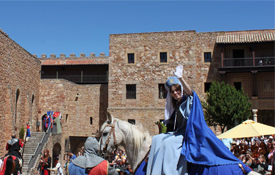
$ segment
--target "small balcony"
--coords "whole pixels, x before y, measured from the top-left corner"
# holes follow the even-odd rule
[[[225,58],[221,59],[221,66],[219,69],[219,71],[245,72],[247,71],[256,70],[263,71],[267,72],[270,71],[274,72],[275,64],[275,57],[256,57],[254,58]]]

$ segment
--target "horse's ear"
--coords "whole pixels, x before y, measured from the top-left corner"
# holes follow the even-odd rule
[[[108,111],[107,113],[107,120],[109,124],[113,123],[113,117]]]

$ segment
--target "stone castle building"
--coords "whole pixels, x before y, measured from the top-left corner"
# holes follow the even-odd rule
[[[160,96],[163,85],[169,76],[173,76],[173,71],[177,65],[182,64],[184,69],[184,77],[194,91],[195,90],[201,99],[205,98],[205,93],[213,80],[224,81],[237,88],[243,88],[248,95],[252,104],[252,108],[259,109],[259,121],[270,125],[275,126],[274,113],[274,55],[274,41],[275,37],[274,30],[258,30],[256,31],[214,32],[206,32],[198,33],[194,31],[160,32],[127,34],[118,34],[110,35],[109,63],[108,102],[108,110],[115,116],[125,120],[136,120],[136,123],[141,123],[147,127],[152,135],[157,133],[157,127],[151,125],[158,120],[163,119],[164,114],[165,98]],[[134,97],[129,93],[135,93]],[[265,63],[259,64],[260,60]]]
[[[274,111],[275,107],[274,75],[275,55],[274,45],[275,37],[275,29],[269,30],[236,31],[228,32],[207,32],[185,31],[123,34],[111,34],[109,42],[109,57],[102,53],[97,57],[92,53],[88,56],[81,53],[79,57],[72,53],[68,58],[63,53],[58,57],[53,54],[48,57],[43,54],[40,59],[35,55],[30,54],[15,42],[4,32],[0,30],[0,55],[1,93],[0,121],[3,126],[0,130],[2,135],[1,139],[2,146],[9,140],[11,132],[18,132],[18,128],[25,126],[26,122],[30,122],[32,131],[41,131],[42,116],[48,111],[56,111],[62,113],[62,134],[53,134],[49,140],[47,146],[50,150],[57,148],[62,157],[66,149],[71,149],[76,152],[78,148],[82,146],[88,136],[99,136],[99,128],[105,120],[107,111],[111,113],[114,117],[128,121],[132,123],[144,125],[152,135],[158,133],[158,129],[154,122],[164,119],[164,109],[166,93],[163,86],[168,77],[173,75],[173,71],[177,65],[182,64],[184,68],[184,77],[191,87],[199,96],[203,100],[211,84],[214,80],[226,82],[238,89],[242,87],[248,95],[252,104],[252,109],[258,109],[258,121],[275,127]],[[5,153],[5,146],[1,147],[1,156]]]

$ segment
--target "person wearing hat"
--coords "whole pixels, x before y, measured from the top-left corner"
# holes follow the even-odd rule
[[[230,151],[216,136],[206,123],[204,117],[202,106],[200,100],[195,92],[191,90],[188,84],[184,80],[182,75],[183,71],[183,66],[179,65],[174,73],[175,77],[171,77],[167,80],[165,85],[168,91],[166,102],[165,117],[165,122],[167,122],[168,128],[172,126],[172,131],[162,134],[157,135],[152,138],[152,143],[149,155],[146,174],[149,175],[170,174],[177,175],[198,174],[202,175],[223,174],[221,175],[244,174],[250,173],[253,171],[230,152]],[[171,121],[173,121],[171,126],[168,126]],[[186,95],[182,95],[184,91]]]
[[[152,142],[148,160],[146,174],[150,175],[169,174],[177,175],[188,174],[187,169],[187,162],[184,158],[184,156],[180,154],[187,121],[192,105],[193,93],[188,85],[182,77],[183,69],[183,65],[178,65],[174,74],[176,76],[169,77],[165,84],[165,86],[167,93],[165,108],[165,123],[167,127],[167,133],[156,135],[152,138]]]
[[[88,137],[84,145],[84,154],[83,156],[79,156],[73,160],[72,161],[69,165],[69,174],[72,175],[118,175],[118,172],[112,167],[110,167],[108,161],[104,159],[97,155],[97,153],[99,150],[99,144],[95,137]]]
[[[8,141],[6,145],[6,149],[8,152],[5,156],[9,155],[13,155],[21,159],[22,160],[23,160],[22,156],[20,152],[20,149],[23,148],[24,144],[22,141],[16,138],[16,134],[12,134],[11,136],[11,140]]]

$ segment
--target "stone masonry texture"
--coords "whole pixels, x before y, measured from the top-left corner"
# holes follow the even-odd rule
[[[40,77],[41,62],[36,58],[15,42],[5,33],[2,31],[0,31],[0,99],[0,121],[1,125],[0,132],[0,144],[1,142],[0,154],[3,155],[6,153],[5,146],[10,137],[12,133],[16,133],[18,138],[20,128],[24,126],[26,130],[26,123],[28,122],[33,130],[35,130],[37,118],[37,112],[39,108],[39,99]]]

